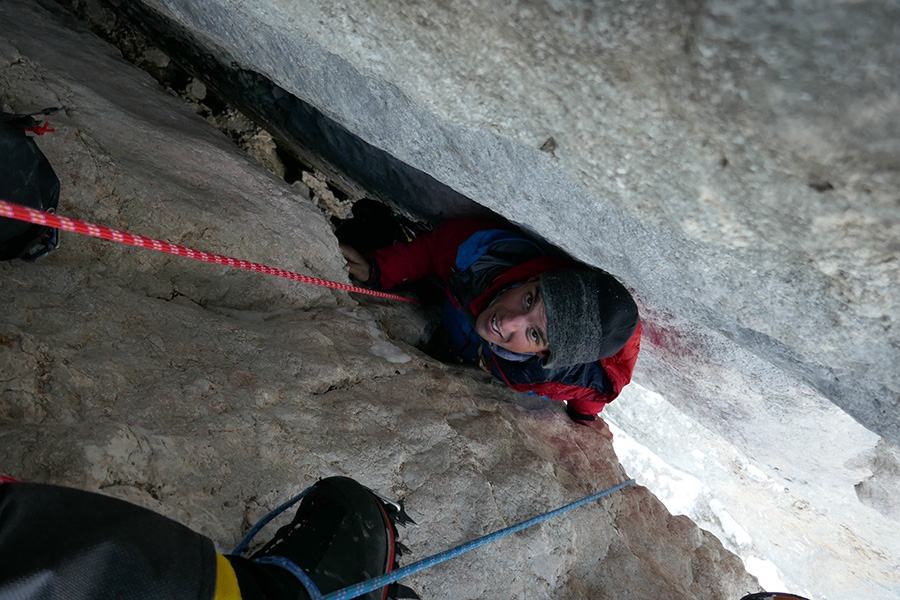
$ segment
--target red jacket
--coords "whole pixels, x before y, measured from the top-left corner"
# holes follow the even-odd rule
[[[580,421],[589,421],[630,382],[640,347],[641,324],[619,353],[592,363],[559,369],[544,369],[538,357],[522,362],[506,360],[490,351],[469,323],[500,293],[510,285],[552,269],[574,267],[574,263],[547,255],[541,248],[506,226],[487,219],[473,218],[448,222],[408,243],[397,244],[374,252],[369,257],[373,272],[370,284],[383,289],[435,276],[443,286],[455,311],[445,309],[444,325],[461,357],[469,362],[479,363],[504,381],[514,390],[533,393],[554,400],[567,402],[569,415]],[[511,256],[518,257],[514,264],[503,263]],[[503,253],[495,252],[499,244],[505,244]]]

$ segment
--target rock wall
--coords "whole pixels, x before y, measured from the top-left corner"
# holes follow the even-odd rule
[[[650,311],[649,324],[667,332],[717,338],[757,356],[807,384],[870,429],[900,443],[897,306],[897,156],[900,134],[897,130],[897,7],[892,3],[744,2],[517,2],[500,7],[486,2],[414,3],[383,1],[166,2],[150,0],[142,2],[239,66],[265,76],[368,143],[486,207],[530,227],[579,258],[616,273],[633,288]],[[695,381],[689,388],[667,384],[665,394],[686,406],[722,396],[722,391]],[[646,374],[657,389],[672,370]],[[648,336],[652,350],[666,358],[672,351]]]
[[[0,452],[2,471],[27,480],[46,481],[100,491],[153,508],[204,533],[227,550],[257,518],[320,477],[345,473],[387,496],[403,496],[420,527],[404,531],[403,540],[419,558],[582,497],[626,478],[609,444],[592,430],[570,424],[556,405],[519,406],[510,392],[477,371],[443,366],[412,349],[414,309],[64,233],[60,250],[38,264],[0,263]],[[0,4],[0,102],[6,111],[28,112],[49,106],[65,107],[51,122],[56,131],[37,140],[61,179],[61,214],[333,280],[347,279],[329,224],[308,199],[260,167],[224,137],[50,2],[2,0]],[[684,517],[672,517],[645,488],[636,487],[418,575],[407,582],[427,598],[735,598],[759,588],[734,555]]]
[[[897,597],[900,548],[893,536],[897,464],[900,339],[898,162],[900,110],[898,8],[893,2],[731,1],[595,2],[575,1],[494,3],[475,0],[438,3],[379,0],[226,2],[146,0],[115,5],[138,21],[159,21],[233,68],[261,77],[315,112],[292,133],[393,201],[428,215],[470,208],[469,199],[531,229],[578,258],[616,273],[636,293],[643,311],[646,335],[636,378],[762,470],[773,483],[765,504],[733,494],[733,510],[750,515],[776,511],[788,521],[804,522],[807,506],[824,520],[820,531],[850,531],[865,551],[855,554],[843,536],[831,533],[821,566],[804,568],[793,581],[820,594],[853,594],[858,587],[884,598]],[[821,546],[817,535],[790,545],[771,540],[769,545],[797,566]],[[700,480],[708,469],[702,460],[682,460]],[[781,494],[786,488],[799,499],[787,508]],[[860,554],[865,567],[847,567]]]

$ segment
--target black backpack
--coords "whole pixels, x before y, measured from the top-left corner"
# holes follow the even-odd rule
[[[45,212],[55,212],[58,205],[60,186],[59,180],[49,162],[32,137],[26,135],[26,130],[41,134],[49,130],[30,115],[11,114],[0,112],[0,199]],[[26,260],[35,260],[58,248],[58,231],[53,228],[0,217],[0,260],[9,260],[19,258]],[[39,114],[51,114],[59,109],[46,109]]]

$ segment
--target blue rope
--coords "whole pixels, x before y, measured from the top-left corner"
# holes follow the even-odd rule
[[[517,532],[618,491],[634,483],[635,479],[631,479],[616,486],[560,508],[463,544],[451,549],[424,559],[377,577],[353,585],[331,593],[324,597],[324,600],[348,600],[393,583],[403,578],[431,567],[510,534]]]
[[[253,560],[254,563],[269,564],[285,569],[295,576],[305,588],[311,600],[323,600],[323,595],[316,585],[305,571],[288,558],[280,556],[265,556]],[[232,555],[241,555],[255,536],[262,529],[276,517],[295,504],[315,489],[316,483],[303,491],[299,494],[272,510],[256,523],[232,551]]]
[[[258,532],[266,525],[283,512],[295,504],[316,488],[316,483],[306,489],[296,496],[271,511],[252,527],[250,530],[232,551],[231,554],[236,555],[241,555]]]
[[[456,547],[371,579],[344,588],[323,596],[306,572],[289,559],[279,556],[269,556],[255,559],[254,562],[278,566],[290,572],[297,577],[306,589],[312,600],[348,600],[384,587],[399,580],[451,559],[496,540],[550,519],[576,508],[609,495],[634,483],[634,478],[623,483],[557,509],[460,545]],[[269,513],[254,526],[231,553],[237,555],[242,554],[254,536],[269,522],[296,503],[317,486],[313,485]]]
[[[289,559],[281,556],[267,556],[252,560],[254,563],[269,564],[280,567],[288,571],[300,580],[310,597],[310,600],[323,600],[324,596],[309,576],[304,570]]]

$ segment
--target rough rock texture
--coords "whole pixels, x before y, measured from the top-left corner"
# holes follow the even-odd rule
[[[230,65],[261,75],[279,86],[277,96],[292,94],[319,112],[305,121],[310,144],[396,200],[427,214],[469,207],[459,194],[529,227],[579,258],[614,272],[635,291],[643,309],[647,332],[637,378],[758,464],[767,475],[830,519],[828,528],[853,530],[864,550],[857,567],[835,554],[827,567],[798,574],[794,581],[821,594],[852,594],[860,578],[886,599],[899,593],[895,509],[885,504],[896,484],[895,449],[900,439],[900,266],[900,206],[898,202],[900,11],[896,3],[791,1],[529,2],[356,0],[182,1],[146,0],[121,6],[147,5]],[[812,535],[792,560],[797,564],[819,544]],[[349,145],[337,130],[359,137]],[[360,160],[364,148],[378,166]],[[773,491],[768,507],[783,506]]]
[[[512,394],[477,371],[441,366],[398,339],[389,342],[379,323],[399,337],[396,322],[416,317],[411,308],[353,299],[344,294],[66,234],[60,251],[37,264],[0,264],[2,319],[0,338],[0,469],[18,477],[100,490],[161,511],[212,537],[223,549],[232,546],[251,522],[319,477],[346,473],[388,496],[403,496],[420,527],[404,531],[404,542],[422,557],[622,481],[626,477],[609,444],[592,430],[570,424],[557,406],[520,407]],[[0,1],[0,101],[5,109],[23,112],[59,104],[66,110],[52,120],[57,132],[38,140],[62,180],[61,213],[330,279],[347,280],[329,225],[310,202],[231,145],[181,101],[170,96],[52,4]],[[409,583],[427,598],[735,598],[758,587],[734,555],[684,517],[672,517],[646,489],[635,486],[620,494],[416,576]]]
[[[900,349],[896,346],[898,222],[896,157],[900,149],[897,115],[898,8],[892,3],[823,3],[798,1],[772,7],[758,2],[580,3],[415,3],[381,1],[167,2],[148,0],[152,6],[335,119],[353,133],[487,207],[527,225],[575,255],[619,274],[650,307],[682,316],[701,331],[709,330],[802,378],[871,429],[899,443]]]

